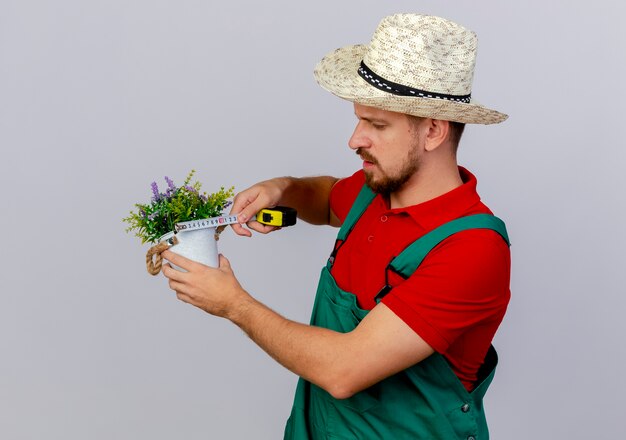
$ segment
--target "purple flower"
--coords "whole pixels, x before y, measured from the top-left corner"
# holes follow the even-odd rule
[[[167,176],[165,176],[165,180],[167,183],[169,190],[171,190],[173,192],[176,188],[174,184],[173,180],[172,180]]]
[[[140,218],[141,217],[145,219],[146,217],[146,213],[144,209],[142,208],[140,208],[139,211]]]
[[[156,182],[152,182],[151,185],[153,196],[152,200],[154,201],[158,201],[160,199],[160,195],[158,187]]]
[[[196,189],[189,185],[187,185],[184,187],[187,191],[195,193],[198,191]]]
[[[206,203],[208,200],[208,198],[204,195],[200,195],[201,200]]]
[[[153,221],[156,217],[158,214],[158,212],[155,212],[153,213],[148,216],[148,220]]]

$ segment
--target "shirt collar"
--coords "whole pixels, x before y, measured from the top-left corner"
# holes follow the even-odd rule
[[[463,167],[459,166],[459,171],[463,184],[460,186],[431,200],[415,205],[390,210],[390,214],[401,214],[406,213],[417,223],[425,229],[429,230],[449,221],[468,214],[474,206],[480,203],[480,198],[476,190],[477,184],[476,178],[473,174]]]

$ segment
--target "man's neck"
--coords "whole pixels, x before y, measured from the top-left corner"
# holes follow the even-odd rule
[[[456,161],[437,166],[433,165],[429,166],[424,164],[403,186],[400,190],[390,194],[389,198],[390,208],[401,208],[426,202],[442,195],[462,185],[463,184]]]

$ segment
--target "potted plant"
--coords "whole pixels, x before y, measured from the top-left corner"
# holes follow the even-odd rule
[[[217,237],[218,233],[215,227],[188,231],[176,231],[175,224],[182,222],[205,219],[222,215],[224,210],[233,203],[227,200],[233,196],[234,188],[226,189],[222,186],[219,191],[209,194],[205,192],[201,193],[201,184],[197,181],[191,182],[196,170],[191,170],[181,187],[177,187],[169,177],[165,177],[167,188],[165,192],[161,192],[156,182],[151,183],[152,197],[148,204],[135,204],[136,211],[131,211],[129,216],[122,220],[129,224],[126,232],[134,231],[136,236],[144,243],[149,242],[157,245],[151,247],[146,258],[148,271],[154,275],[158,274],[161,268],[160,252],[172,246],[172,251],[201,263],[214,267],[218,267]]]

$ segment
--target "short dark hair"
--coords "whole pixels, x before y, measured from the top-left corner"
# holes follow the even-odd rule
[[[465,123],[455,122],[453,121],[449,121],[450,125],[449,138],[453,145],[456,152],[465,127]]]
[[[449,123],[449,132],[448,137],[452,144],[455,152],[456,152],[465,127],[465,123],[456,122],[452,121],[448,121]],[[415,127],[417,127],[421,120],[425,118],[406,114],[409,121]]]

